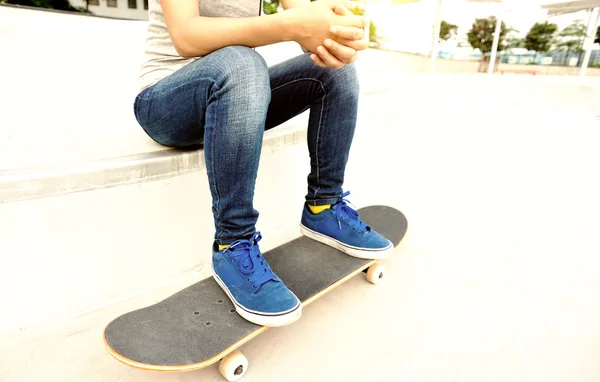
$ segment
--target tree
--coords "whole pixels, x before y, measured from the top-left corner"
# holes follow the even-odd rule
[[[525,39],[523,39],[512,35],[507,37],[504,46],[505,50],[521,48],[525,48]]]
[[[6,0],[3,2],[10,4],[14,4],[34,7],[38,7],[52,9],[70,11],[82,11],[81,9],[74,7],[70,4],[68,0]]]
[[[600,28],[597,29],[596,37],[594,42],[596,43],[600,43]]]
[[[447,22],[443,20],[441,22],[439,38],[442,40],[447,40],[458,33],[458,26]]]
[[[266,15],[277,13],[280,1],[278,0],[263,0],[263,10]]]
[[[495,16],[492,16],[487,18],[477,18],[473,24],[471,30],[467,33],[469,44],[476,49],[480,49],[483,54],[491,52],[493,46],[494,34],[497,20]],[[501,27],[498,49],[499,51],[504,49],[504,40],[506,35],[510,30],[503,21]]]
[[[559,34],[560,40],[557,45],[558,48],[562,50],[566,50],[565,63],[566,64],[571,52],[581,55],[580,54],[584,52],[583,47],[584,40],[587,34],[587,27],[581,20],[577,20],[562,30]]]
[[[555,34],[559,28],[557,24],[546,22],[540,23],[535,23],[531,28],[527,34],[525,38],[525,48],[538,52],[547,52],[551,47],[554,40]]]
[[[369,31],[369,41],[377,46],[379,46],[379,41],[380,39],[377,33],[377,28],[375,24],[372,20],[370,20]],[[357,15],[361,16],[365,14],[365,12],[364,8],[358,7],[351,9],[352,12],[356,15]],[[317,1],[315,0],[310,0],[313,1]]]

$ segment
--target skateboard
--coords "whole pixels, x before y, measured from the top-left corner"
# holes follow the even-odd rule
[[[232,303],[213,278],[209,277],[198,282],[151,306],[127,313],[115,319],[106,326],[104,333],[104,344],[109,353],[118,360],[130,366],[146,370],[172,372],[191,371],[206,367],[220,361],[219,372],[229,381],[236,381],[242,378],[248,369],[248,361],[238,348],[268,329],[247,321],[237,314]],[[361,259],[349,256],[336,249],[306,237],[302,236],[263,254],[272,269],[296,295],[302,302],[303,308],[360,273],[365,271],[368,282],[376,284],[383,280],[384,267],[375,260]],[[407,221],[402,212],[387,206],[370,206],[358,210],[361,219],[391,241],[396,248],[407,231]]]

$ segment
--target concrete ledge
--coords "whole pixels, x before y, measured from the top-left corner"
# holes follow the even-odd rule
[[[0,7],[0,39],[3,55],[20,58],[3,62],[0,80],[6,90],[0,94],[0,103],[4,105],[0,119],[0,204],[169,178],[205,169],[202,150],[185,151],[168,149],[153,142],[139,126],[133,115],[133,100],[138,91],[136,80],[139,73],[147,22],[88,17],[66,12],[44,12],[21,7]],[[273,152],[306,140],[307,113],[265,133],[263,153]],[[259,49],[270,65],[300,53],[298,46],[292,43]],[[39,57],[58,58],[45,60],[45,71],[38,71]],[[32,110],[31,99],[42,100]]]
[[[41,168],[20,170],[12,170],[1,172],[0,183],[0,203],[4,203],[91,190],[111,187],[127,184],[151,181],[173,177],[205,169],[203,150],[199,149],[186,151],[170,149],[160,151],[144,153],[84,163],[70,167]],[[275,129],[265,133],[265,138],[263,142],[263,154],[277,151],[306,141],[306,128],[294,127],[288,128]]]
[[[138,21],[133,19],[120,17],[98,15],[91,13],[80,12],[72,11],[59,10],[50,8],[46,8],[16,4],[8,4],[0,3],[0,7],[11,8],[20,10],[51,13],[55,14],[73,16],[77,16],[92,17],[102,19],[124,20],[131,21]]]

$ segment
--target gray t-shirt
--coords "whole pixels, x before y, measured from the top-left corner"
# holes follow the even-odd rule
[[[138,82],[140,91],[166,77],[186,65],[192,62],[198,58],[183,58],[177,52],[169,35],[159,0],[149,0],[149,17],[148,28],[146,37],[144,58]],[[262,12],[262,0],[198,0],[200,16],[213,17],[242,17],[259,16]]]

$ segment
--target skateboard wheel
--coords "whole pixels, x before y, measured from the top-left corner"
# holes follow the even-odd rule
[[[384,266],[380,264],[375,264],[368,268],[367,275],[366,274],[367,281],[368,281],[373,284],[377,284],[383,281],[384,271]]]
[[[240,351],[236,350],[220,360],[219,371],[224,378],[231,382],[237,381],[241,379],[245,374],[248,368],[248,360]]]

